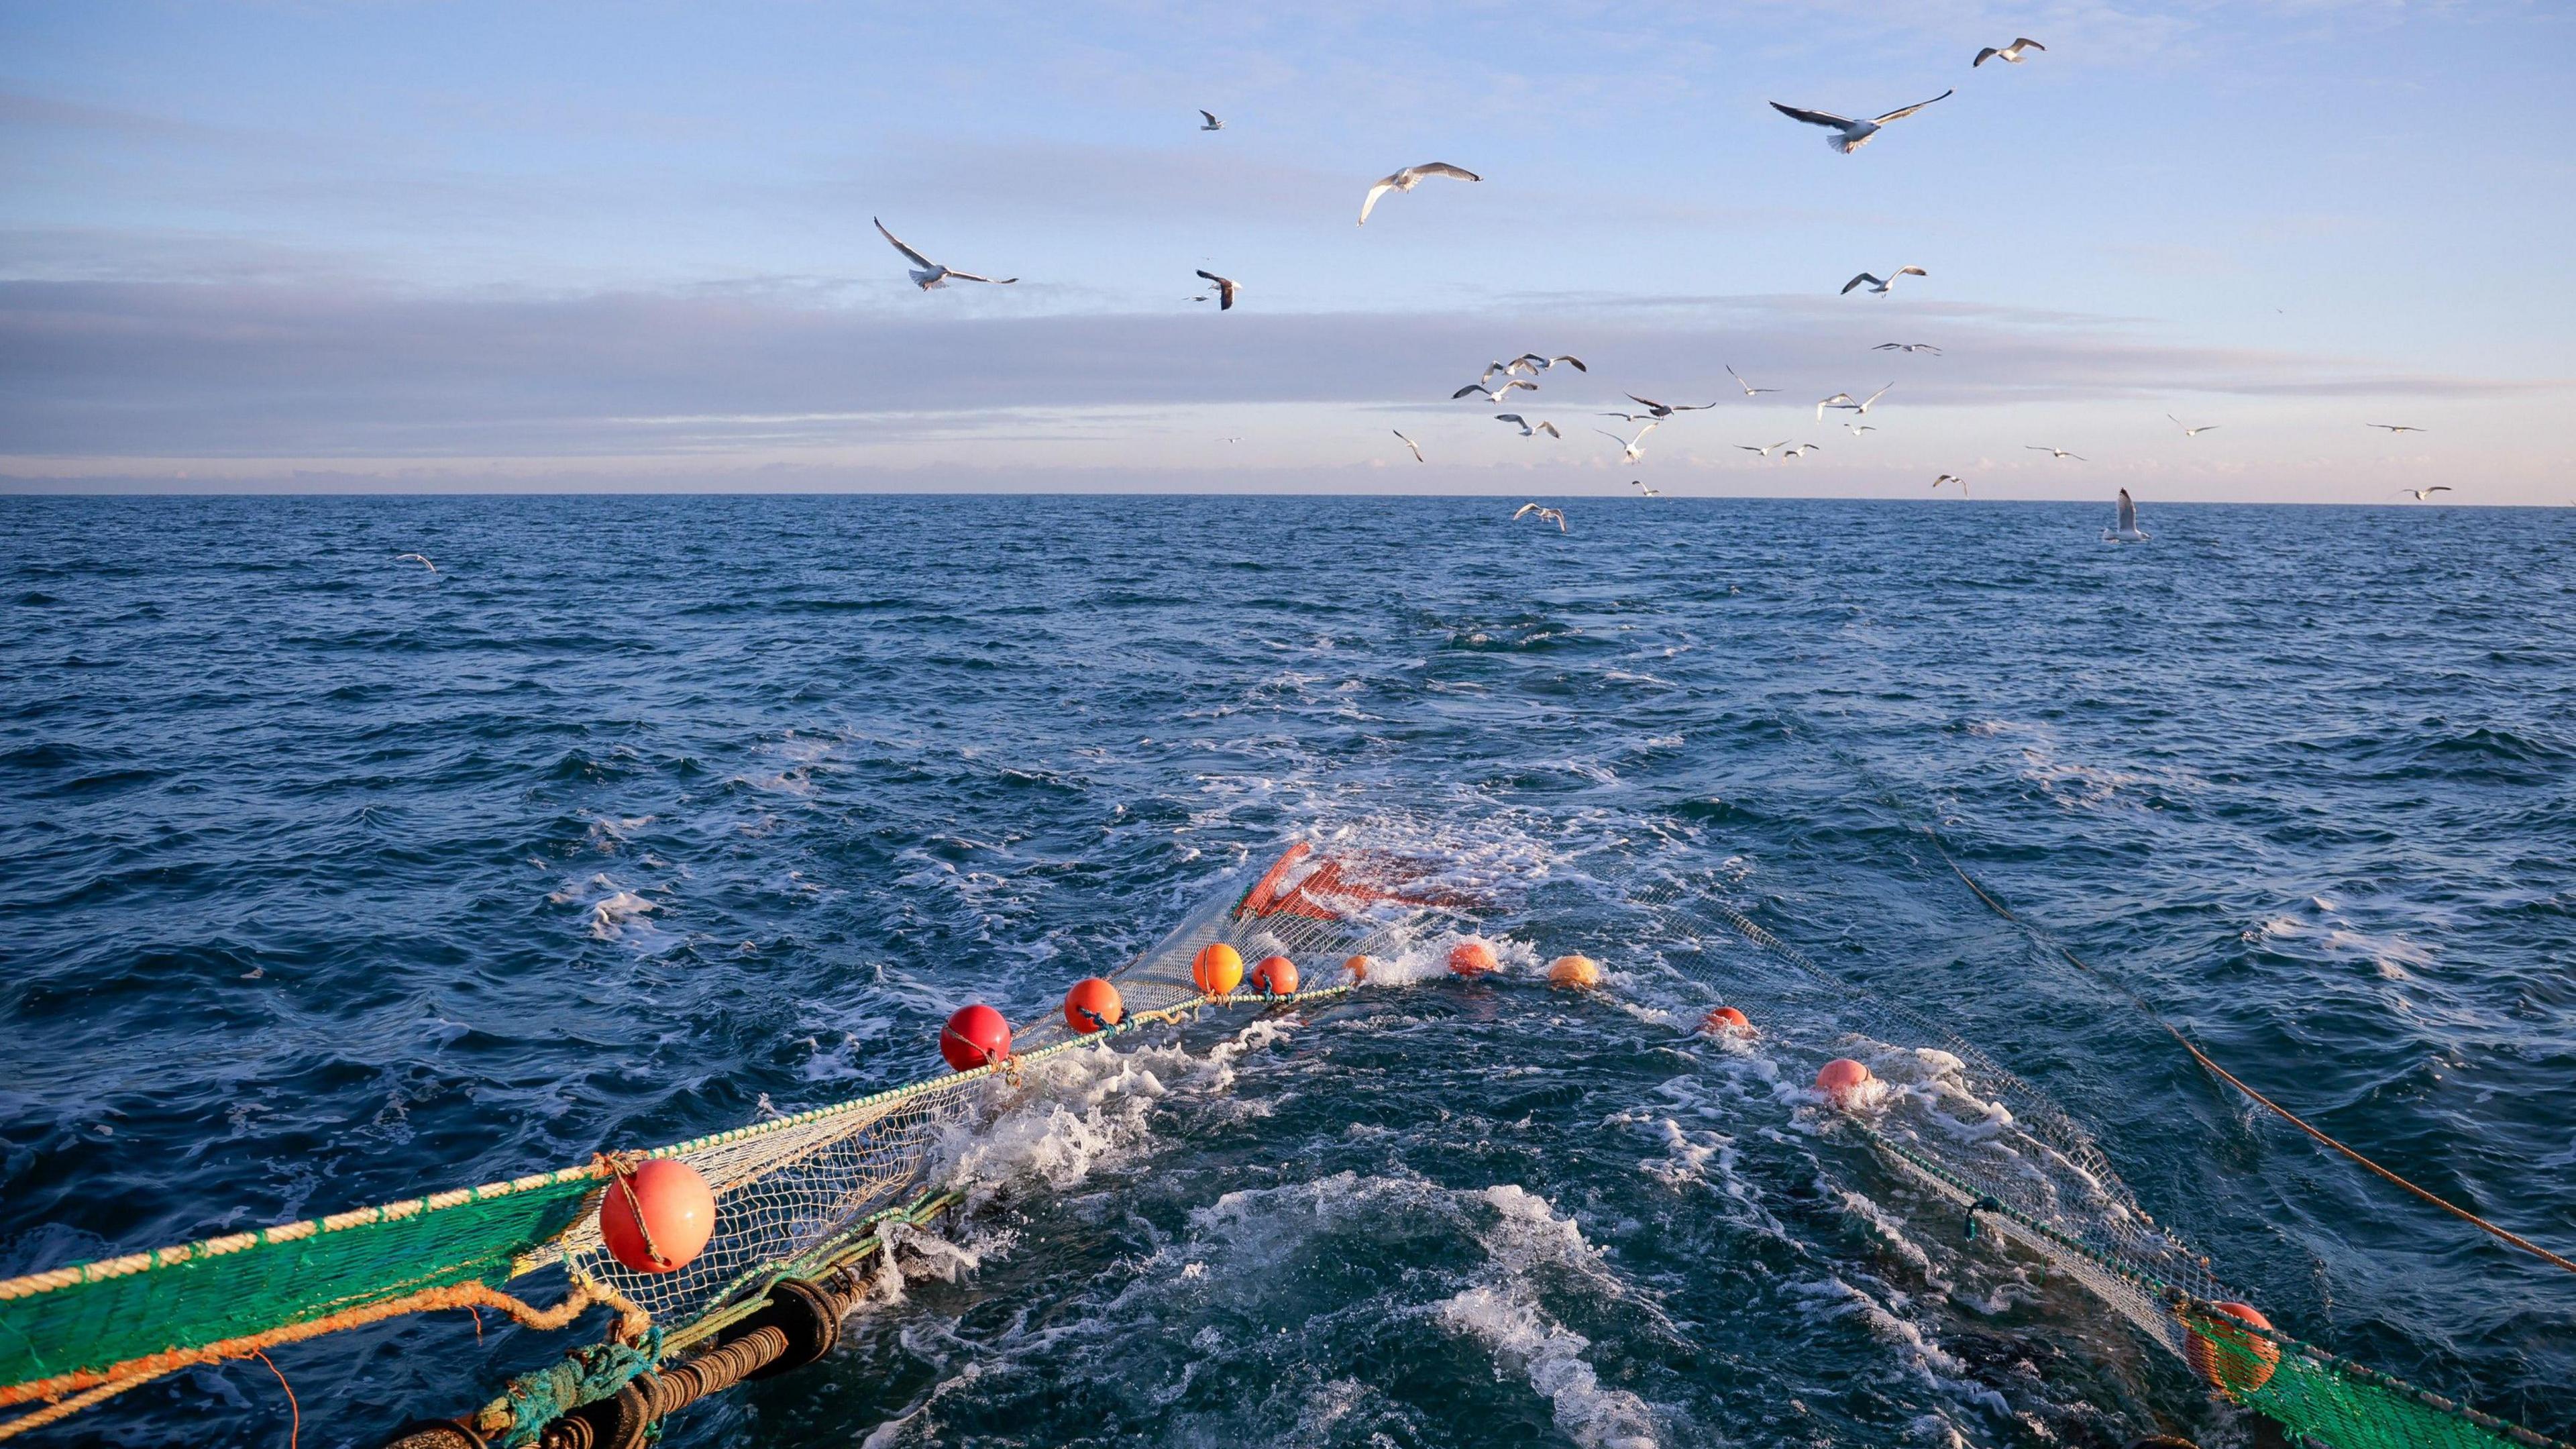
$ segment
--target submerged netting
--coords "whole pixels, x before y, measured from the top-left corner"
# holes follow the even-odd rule
[[[1979,1224],[2033,1252],[2186,1362],[2224,1397],[2271,1419],[2301,1439],[2343,1449],[2570,1449],[2547,1438],[2273,1331],[2248,1326],[2214,1306],[2244,1298],[2222,1285],[2206,1258],[2144,1212],[2088,1133],[2046,1095],[1931,1018],[1863,990],[1718,901],[1715,883],[1663,880],[1641,888],[1630,900],[1652,923],[1640,939],[1676,971],[1777,1022],[1818,1021],[1834,1025],[1806,1047],[1861,1059],[1883,1083],[1878,1101],[1848,1120],[1904,1177],[1961,1210],[1961,1224]]]
[[[638,1154],[205,1242],[59,1269],[0,1283],[0,1405],[52,1404],[0,1425],[2,1439],[160,1374],[421,1310],[493,1306],[534,1327],[559,1328],[595,1303],[618,1310],[623,1336],[674,1352],[787,1278],[815,1273],[873,1236],[877,1225],[919,1198],[941,1129],[966,1118],[977,1095],[1039,1060],[1210,1006],[1272,1004],[1338,995],[1344,984],[1279,997],[1244,991],[1211,997],[1192,981],[1191,960],[1202,946],[1222,940],[1248,960],[1281,953],[1335,982],[1344,956],[1365,952],[1406,925],[1471,904],[1430,884],[1427,864],[1359,850],[1319,853],[1299,843],[1252,882],[1228,888],[1124,968],[1110,973],[1129,1014],[1114,1028],[1078,1036],[1056,1012],[1020,1029],[1009,1061]],[[682,1159],[700,1172],[718,1199],[716,1234],[679,1272],[633,1273],[607,1253],[592,1209],[609,1175],[637,1157]],[[574,1292],[549,1310],[504,1292],[513,1278],[560,1265]]]

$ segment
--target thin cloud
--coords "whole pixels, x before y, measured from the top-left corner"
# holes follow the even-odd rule
[[[2399,371],[2357,360],[2173,344],[2115,320],[1932,303],[1908,312],[1905,330],[1939,327],[1949,352],[1935,362],[1869,353],[1893,319],[1808,298],[1719,298],[1651,307],[1531,303],[1488,313],[1161,314],[962,316],[947,293],[904,298],[902,307],[824,305],[813,290],[720,289],[526,298],[259,286],[0,282],[0,428],[19,457],[618,455],[797,439],[819,445],[862,441],[896,417],[966,435],[1034,413],[1259,404],[1440,407],[1490,359],[1533,348],[1584,354],[1593,373],[1545,381],[1550,405],[1608,404],[1631,386],[1656,395],[1724,396],[1722,361],[1814,395],[1896,380],[1908,405],[1950,407],[2199,393],[2260,397],[2467,397],[2558,385]]]

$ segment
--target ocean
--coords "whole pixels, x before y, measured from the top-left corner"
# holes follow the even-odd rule
[[[829,1362],[708,1401],[670,1421],[667,1445],[2113,1445],[2161,1428],[2217,1444],[2275,1443],[2110,1314],[1958,1222],[1743,1057],[1689,1036],[1703,998],[1587,932],[1582,882],[1654,862],[1713,874],[1733,907],[1867,989],[1936,1018],[2049,1093],[2090,1130],[2141,1202],[2296,1335],[2565,1438],[2576,1432],[2576,1280],[2473,1231],[2251,1109],[2061,945],[2136,992],[2249,1082],[2400,1173],[2564,1252],[2576,1232],[2576,510],[2148,506],[2148,546],[2103,545],[2108,505],[1573,499],[1564,535],[1483,498],[615,497],[0,499],[0,1275],[552,1168],[849,1097],[938,1071],[938,1022],[970,999],[1032,1018],[1295,838],[1362,837],[1461,861],[1524,890],[1514,941],[1600,957],[1612,990],[1570,998],[1523,972],[1421,984],[1138,1045],[951,1165],[977,1192],[946,1257],[863,1312]],[[277,1351],[307,1446],[375,1444],[406,1418],[459,1412],[561,1345],[440,1314]],[[27,1443],[287,1443],[290,1410],[257,1362],[184,1371]],[[2023,921],[1998,918],[1943,863],[1935,838]]]

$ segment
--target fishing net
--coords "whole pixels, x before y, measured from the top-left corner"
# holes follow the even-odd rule
[[[173,1370],[431,1308],[494,1307],[535,1328],[562,1328],[596,1305],[616,1310],[623,1346],[555,1372],[561,1393],[534,1411],[521,1391],[486,1408],[477,1422],[528,1443],[544,1415],[615,1392],[658,1354],[664,1360],[755,1312],[782,1281],[817,1278],[883,1242],[881,1224],[922,1220],[936,1200],[927,1177],[945,1131],[972,1118],[980,1098],[1042,1060],[1205,1009],[1327,998],[1347,991],[1341,960],[1386,949],[1428,919],[1470,917],[1483,902],[1476,891],[1445,889],[1435,863],[1350,848],[1319,852],[1303,844],[1205,904],[1111,978],[1128,1014],[1115,1027],[1079,1035],[1058,1011],[1021,1025],[1008,1061],[649,1151],[227,1238],[63,1268],[0,1284],[0,1405],[49,1404],[0,1425],[1,1440]],[[1721,881],[1663,877],[1629,895],[1644,921],[1633,939],[1684,976],[1759,1014],[1779,1050],[1860,1057],[1884,1084],[1881,1108],[1845,1119],[1904,1176],[2087,1289],[2189,1364],[2221,1394],[2312,1441],[2347,1449],[2395,1446],[2568,1448],[2287,1337],[2243,1324],[2213,1306],[2233,1299],[2200,1255],[2145,1214],[2089,1135],[2048,1097],[1924,1014],[1876,998],[1721,903]],[[713,1240],[680,1272],[649,1276],[622,1267],[600,1241],[593,1204],[610,1174],[649,1157],[682,1159],[704,1176],[720,1204]],[[1190,969],[1201,947],[1222,940],[1247,960],[1283,954],[1324,983],[1289,996],[1203,994]],[[558,1267],[571,1292],[546,1309],[512,1295],[513,1280]]]
[[[2035,1254],[2187,1363],[2224,1398],[2269,1417],[2298,1438],[2339,1449],[2570,1448],[2280,1333],[2246,1324],[2215,1306],[2244,1299],[2216,1278],[2206,1257],[2145,1213],[2086,1130],[2046,1095],[1925,1014],[1878,997],[1721,903],[1715,880],[1662,879],[1643,885],[1629,900],[1646,920],[1639,941],[1681,974],[1756,1015],[1784,1049],[1861,1059],[1879,1081],[1845,1125],[1862,1136],[1904,1177],[1957,1209],[1970,1236],[1983,1227]]]
[[[52,1401],[56,1407],[0,1424],[0,1439],[58,1417],[61,1410],[173,1370],[430,1308],[497,1307],[531,1326],[558,1328],[594,1303],[617,1308],[631,1337],[647,1322],[669,1352],[760,1299],[775,1282],[825,1267],[920,1198],[940,1130],[967,1117],[977,1095],[1044,1059],[1209,1007],[1270,1005],[1345,992],[1341,962],[1429,914],[1466,909],[1469,898],[1430,886],[1430,864],[1361,850],[1320,853],[1301,842],[1247,885],[1239,880],[1122,969],[1109,973],[1128,1014],[1115,1028],[1078,1035],[1057,1011],[1019,1028],[1008,1061],[661,1148],[520,1179],[122,1258],[75,1265],[0,1283],[0,1406]],[[701,1172],[718,1200],[717,1229],[705,1249],[679,1272],[633,1273],[607,1253],[592,1206],[609,1175],[645,1158],[680,1158]],[[1244,990],[1209,996],[1192,981],[1192,957],[1220,940],[1249,960],[1284,954],[1326,982],[1285,997]],[[515,1278],[558,1265],[574,1292],[549,1310],[501,1291]]]

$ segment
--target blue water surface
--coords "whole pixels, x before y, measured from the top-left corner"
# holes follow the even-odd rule
[[[2576,510],[2150,508],[2151,545],[2103,546],[2099,506],[1641,500],[1572,503],[1565,535],[1484,499],[602,498],[0,500],[0,1273],[17,1273],[547,1168],[851,1096],[934,1071],[937,1021],[972,998],[1034,1016],[1074,978],[1119,964],[1239,867],[1306,833],[1358,830],[1525,880],[1539,937],[1549,881],[1659,857],[1716,872],[1770,930],[1981,1044],[2087,1123],[2139,1199],[2295,1334],[2568,1438],[2576,1426],[2576,1281],[2412,1199],[2249,1107],[2058,944],[2135,989],[2255,1086],[2426,1187],[2568,1252],[2576,1225]],[[1065,1151],[1028,1153],[958,1233],[980,1263],[869,1308],[832,1362],[688,1411],[670,1444],[2113,1444],[2162,1427],[2221,1443],[2270,1443],[2121,1323],[1996,1246],[1676,1033],[1656,983],[1582,1002],[1518,981],[1413,986],[1246,1032],[1213,1024],[1141,1061],[1155,1080],[1068,1108]],[[460,1411],[553,1347],[446,1315],[281,1351],[308,1445],[370,1444],[409,1416]],[[183,1372],[36,1442],[284,1444],[285,1397],[259,1364]],[[2029,927],[1997,918],[1943,864],[1930,830]]]

